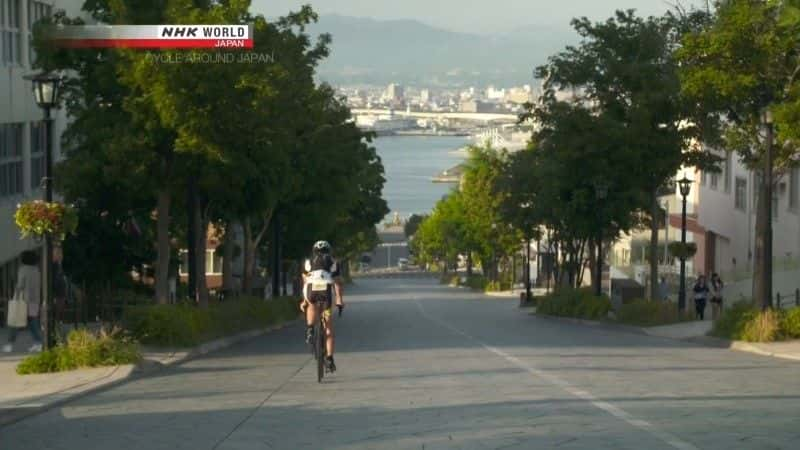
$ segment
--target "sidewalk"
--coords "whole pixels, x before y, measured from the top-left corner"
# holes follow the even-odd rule
[[[111,387],[125,382],[136,376],[145,375],[205,354],[210,353],[291,325],[297,321],[290,321],[262,330],[256,330],[209,342],[191,349],[165,350],[143,349],[143,361],[136,365],[126,365],[111,367],[84,369],[50,374],[20,375],[16,373],[16,365],[29,354],[25,351],[32,343],[28,333],[19,335],[13,354],[0,353],[0,427],[39,413],[98,390]],[[0,341],[5,342],[4,330],[0,330]]]
[[[521,293],[525,292],[525,288],[516,288],[509,291],[487,292],[485,294],[492,297],[501,297],[514,298],[519,299]],[[533,297],[544,296],[547,290],[543,288],[532,288],[531,293]]]

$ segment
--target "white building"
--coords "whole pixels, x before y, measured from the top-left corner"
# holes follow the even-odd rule
[[[501,101],[505,99],[506,95],[506,89],[497,89],[493,86],[489,86],[486,91],[486,98],[491,101]]]
[[[686,177],[694,181],[687,202],[687,241],[697,243],[698,250],[693,259],[687,261],[687,276],[693,278],[699,273],[708,275],[718,272],[726,283],[726,297],[733,300],[751,296],[758,176],[740,162],[735,154],[727,154],[721,166],[722,172],[717,174],[700,172],[690,167],[676,174],[676,179]],[[778,184],[773,197],[773,246],[774,292],[792,296],[800,286],[800,189],[800,168],[784,174],[777,174]],[[623,237],[615,244],[611,263],[616,268],[641,282],[646,280],[648,269],[647,247],[649,242],[649,231],[644,230]],[[677,275],[680,261],[669,258],[665,243],[680,241],[682,199],[676,185],[674,193],[661,197],[662,204],[667,212],[668,226],[661,228],[659,257],[661,274]]]
[[[57,9],[64,9],[70,17],[78,15],[83,2],[79,0],[0,0],[0,305],[11,295],[21,252],[30,249],[38,249],[42,245],[30,239],[22,240],[13,219],[17,204],[22,201],[42,197],[41,180],[43,175],[44,155],[43,112],[34,102],[30,81],[24,80],[24,76],[32,73],[31,64],[35,57],[31,44],[32,25],[40,18],[50,14]],[[66,126],[64,112],[54,111],[54,135],[53,150],[56,161],[61,157],[59,137]]]

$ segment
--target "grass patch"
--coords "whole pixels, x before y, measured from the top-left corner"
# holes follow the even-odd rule
[[[563,288],[557,292],[538,298],[537,305],[537,314],[565,317],[569,317],[598,320],[606,318],[611,308],[611,301],[605,296],[595,296],[590,288],[573,289]]]
[[[723,313],[719,320],[715,323],[710,335],[731,340],[738,340],[750,342],[771,342],[789,339],[800,339],[800,307],[789,311],[774,310],[770,309],[762,311],[754,306],[749,302],[739,302]]]
[[[212,305],[205,309],[188,304],[135,306],[124,310],[123,321],[125,327],[143,344],[162,347],[191,347],[216,338],[265,327],[296,318],[300,313],[297,299],[285,297],[265,301],[257,298],[245,297]]]
[[[693,320],[693,316],[688,312],[680,313],[676,303],[660,301],[652,301],[641,299],[624,304],[616,310],[616,320],[621,323],[630,325],[646,327],[671,324]]]
[[[96,334],[83,328],[69,332],[66,341],[49,350],[25,358],[16,368],[17,373],[22,375],[59,372],[88,367],[114,366],[125,364],[134,364],[141,360],[141,352],[137,343],[117,329],[110,331],[102,330]]]

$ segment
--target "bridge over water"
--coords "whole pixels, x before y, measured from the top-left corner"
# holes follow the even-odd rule
[[[516,123],[520,118],[515,114],[489,113],[442,112],[422,112],[402,110],[376,109],[352,109],[352,115],[371,115],[378,116],[393,115],[399,117],[428,118],[470,121],[488,123]]]

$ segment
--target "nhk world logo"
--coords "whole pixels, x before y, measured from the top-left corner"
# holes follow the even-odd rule
[[[132,48],[155,49],[211,49],[215,48],[236,49],[252,49],[254,44],[252,26],[248,25],[148,25],[138,26],[124,25],[122,26],[54,26],[49,30],[50,36],[59,46],[73,48]]]

